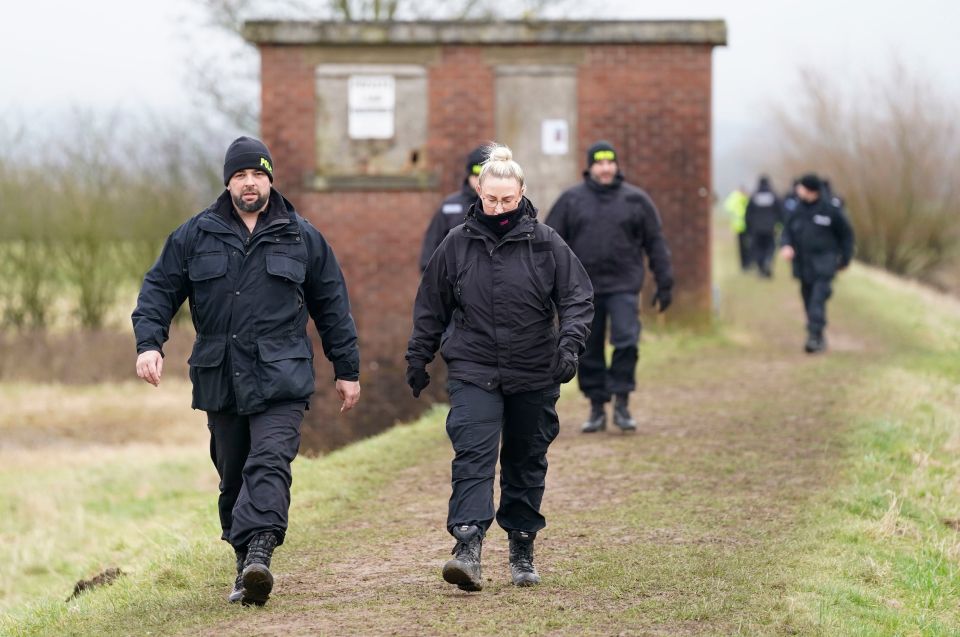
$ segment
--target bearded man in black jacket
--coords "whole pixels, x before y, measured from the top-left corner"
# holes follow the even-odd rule
[[[290,501],[291,465],[299,450],[301,422],[315,388],[312,345],[307,333],[308,318],[314,319],[325,354],[332,364],[343,414],[359,401],[359,350],[344,278],[332,249],[318,230],[296,212],[291,203],[273,187],[273,159],[262,141],[241,136],[226,149],[223,172],[225,189],[212,205],[184,223],[169,236],[157,261],[146,274],[132,318],[137,347],[136,375],[157,387],[163,372],[163,348],[173,316],[187,299],[197,336],[189,363],[194,408],[207,412],[211,457],[220,477],[219,512],[223,538],[235,549],[236,577],[228,601],[263,606],[273,589],[273,576],[269,569],[274,548],[285,541]]]
[[[588,434],[606,429],[605,405],[615,396],[614,424],[623,431],[635,431],[636,423],[628,409],[629,394],[635,389],[635,374],[641,325],[639,315],[639,297],[644,277],[644,255],[648,258],[657,286],[654,302],[662,313],[671,304],[673,281],[670,252],[663,236],[660,216],[650,197],[640,188],[626,182],[620,170],[616,150],[609,142],[598,141],[588,149],[584,182],[565,191],[554,205],[546,220],[568,244],[582,263],[593,284],[595,313],[585,352],[580,359],[578,378],[581,390],[591,400],[591,413],[581,430]],[[605,358],[606,324],[610,321],[610,340],[614,350],[611,365],[607,366]]]

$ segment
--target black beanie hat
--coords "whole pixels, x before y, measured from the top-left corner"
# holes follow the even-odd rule
[[[471,175],[478,176],[482,169],[482,164],[487,158],[487,149],[485,145],[481,145],[471,151],[467,158],[466,165],[466,175]]]
[[[821,180],[815,173],[809,173],[802,176],[799,180],[799,184],[808,190],[819,192],[821,189]]]
[[[226,152],[224,162],[224,185],[228,184],[231,178],[237,171],[250,168],[262,170],[269,176],[271,183],[273,182],[273,160],[265,144],[261,141],[252,137],[241,136],[232,142]]]
[[[596,142],[587,149],[587,167],[589,168],[595,162],[606,159],[606,160],[617,161],[617,155],[615,150],[610,142],[601,140]]]

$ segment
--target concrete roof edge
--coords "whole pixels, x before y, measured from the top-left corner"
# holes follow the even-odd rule
[[[705,44],[717,46],[726,45],[727,29],[724,19],[705,20],[539,21],[407,21],[385,22],[299,21],[254,20],[244,23],[243,37],[254,44],[352,46],[462,44],[485,45],[540,44]]]

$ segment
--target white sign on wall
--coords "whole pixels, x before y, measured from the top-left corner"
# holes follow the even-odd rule
[[[393,75],[350,75],[348,82],[348,130],[350,139],[389,139],[394,137],[395,129],[396,83]]]
[[[569,151],[569,130],[567,121],[562,119],[542,119],[541,136],[541,143],[543,155],[566,155]]]

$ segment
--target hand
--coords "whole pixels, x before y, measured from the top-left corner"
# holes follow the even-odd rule
[[[163,358],[160,352],[155,350],[141,352],[138,357],[136,363],[136,372],[138,377],[155,386],[159,385],[161,379],[163,367]]]
[[[578,365],[578,355],[574,352],[566,348],[561,347],[559,351],[559,359],[553,375],[554,381],[562,384],[570,381],[576,376]]]
[[[414,398],[419,398],[420,393],[429,385],[430,377],[425,369],[421,367],[408,366],[406,373],[406,381],[412,390],[412,394]]]
[[[343,401],[341,406],[340,413],[344,413],[352,409],[358,402],[361,389],[358,381],[353,381],[338,379],[336,382],[335,387],[339,397]]]
[[[788,261],[792,261],[795,257],[795,251],[793,247],[789,245],[783,245],[780,250],[780,256],[784,259]]]
[[[659,312],[663,312],[672,304],[672,291],[667,288],[658,288],[655,294],[651,305],[655,307],[659,304]]]

